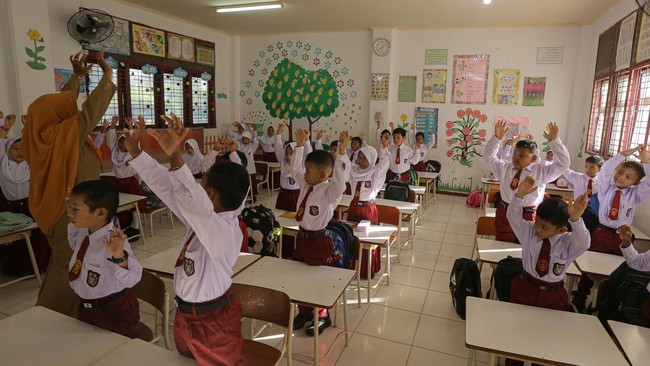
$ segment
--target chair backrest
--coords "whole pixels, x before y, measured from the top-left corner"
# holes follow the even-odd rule
[[[258,162],[256,161],[255,163],[256,173],[265,177],[266,177],[268,169],[268,167],[266,163],[262,162]]]
[[[138,299],[142,300],[151,305],[163,314],[165,313],[165,284],[162,279],[147,271],[143,270],[141,280],[134,286],[130,290]]]
[[[487,203],[494,203],[494,200],[495,194],[499,192],[499,188],[491,188],[488,193]]]
[[[283,292],[256,286],[232,283],[230,292],[239,297],[242,307],[241,316],[275,324],[287,329],[293,320],[290,315],[291,305],[290,298]]]
[[[412,190],[409,189],[409,202],[414,203],[416,202],[416,193]]]
[[[495,217],[482,216],[478,218],[476,230],[476,236],[496,236],[495,225]]]
[[[382,223],[390,225],[398,226],[400,223],[400,214],[399,210],[395,207],[388,206],[382,205],[377,205],[379,223]]]

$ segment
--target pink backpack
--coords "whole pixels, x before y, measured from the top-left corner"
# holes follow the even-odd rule
[[[481,206],[481,202],[483,201],[483,191],[479,189],[478,189],[471,192],[466,200],[466,205],[471,208],[476,208]]]

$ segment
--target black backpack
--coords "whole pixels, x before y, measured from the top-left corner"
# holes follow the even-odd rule
[[[463,319],[465,319],[466,311],[466,298],[469,296],[478,297],[482,297],[480,273],[476,261],[465,258],[458,258],[454,263],[450,277],[449,288],[451,295],[453,305],[458,315]]]
[[[278,257],[277,248],[278,236],[274,234],[275,224],[275,217],[272,210],[261,205],[244,208],[240,216],[247,226],[249,252],[266,256],[273,256]]]
[[[521,258],[514,258],[509,256],[503,259],[498,262],[493,274],[494,278],[495,289],[491,289],[490,291],[496,290],[497,296],[500,301],[509,302],[510,300],[510,291],[513,278],[523,273],[523,266]]]
[[[441,164],[439,161],[435,160],[430,160],[426,162],[425,163],[425,171],[428,172],[439,173],[441,170]]]
[[[332,256],[327,260],[327,265],[330,266],[347,269],[352,269],[353,260],[352,249],[354,246],[355,236],[352,227],[347,223],[334,219],[332,219],[328,224],[326,228],[328,234],[332,240],[334,245]]]
[[[410,189],[408,183],[400,181],[389,181],[386,186],[384,194],[384,199],[408,202],[409,200],[409,193]]]
[[[641,321],[641,311],[645,302],[650,301],[650,294],[647,289],[648,284],[650,281],[650,273],[637,271],[629,267],[625,261],[617,269],[612,272],[608,279],[600,296],[601,300],[597,304],[599,319],[603,322],[610,320],[618,321],[630,324],[639,325]]]

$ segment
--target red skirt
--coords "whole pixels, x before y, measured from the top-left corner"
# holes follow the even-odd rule
[[[84,306],[85,299],[81,301],[78,308],[78,319],[101,328],[123,335],[130,338],[136,338],[135,326],[140,319],[138,299],[132,293],[127,290],[125,294],[114,300],[104,304],[101,303],[101,299],[94,301],[91,308]]]
[[[275,208],[277,209],[284,210],[292,212],[296,212],[297,208],[300,191],[299,189],[293,190],[288,190],[281,188],[276,200],[276,204]]]
[[[408,171],[400,174],[399,173],[399,180],[409,184],[411,176],[410,171]],[[388,170],[386,174],[386,181],[384,182],[388,182],[392,180],[396,180],[398,176],[398,174],[395,173],[389,170]]]
[[[616,233],[616,229],[610,228],[603,225],[598,225],[595,230],[591,234],[591,240],[590,251],[613,254],[617,255],[622,256],[620,246],[622,242],[620,238],[619,234]]]
[[[276,154],[273,152],[264,152],[263,155],[263,161],[268,162],[278,162],[277,159]]]
[[[369,220],[374,225],[379,225],[378,211],[375,203],[367,204],[364,205],[351,203],[347,212],[347,221],[358,222],[362,220]],[[371,267],[371,274],[373,275],[381,270],[381,249],[379,246],[373,253],[371,257],[372,262]],[[368,262],[367,264],[368,249],[363,249],[361,256],[361,278],[367,278],[367,270]]]
[[[540,289],[540,285],[535,284],[524,278],[522,274],[513,278],[510,291],[511,297],[510,302],[520,304],[545,308],[558,310],[567,311],[569,305],[567,292],[563,285],[554,290],[546,290]]]
[[[517,238],[511,227],[506,215],[507,208],[502,204],[498,204],[496,210],[495,222],[496,240],[511,242],[515,243],[519,243]],[[535,217],[535,213],[531,207],[529,207],[524,210],[522,214],[522,218],[528,221],[534,221]]]

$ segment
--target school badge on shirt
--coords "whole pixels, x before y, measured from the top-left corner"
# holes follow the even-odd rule
[[[95,288],[98,284],[99,279],[101,275],[99,273],[92,271],[89,270],[87,273],[87,284],[91,287]]]
[[[408,161],[409,160],[405,158],[403,161],[403,162],[405,165]]]
[[[557,276],[560,276],[562,273],[564,269],[565,265],[561,263],[554,263],[553,268],[553,274]]]
[[[183,261],[183,269],[184,271],[187,276],[191,276],[195,273],[195,269],[194,260],[193,260],[189,258],[185,257]]]
[[[367,188],[371,188],[372,186],[372,182],[370,181],[365,181],[364,183],[364,187]]]
[[[319,210],[318,206],[310,206],[309,211],[311,216],[317,216],[319,214]]]
[[[289,180],[288,180],[290,185],[294,185],[296,183],[294,179],[291,177],[290,176]]]

